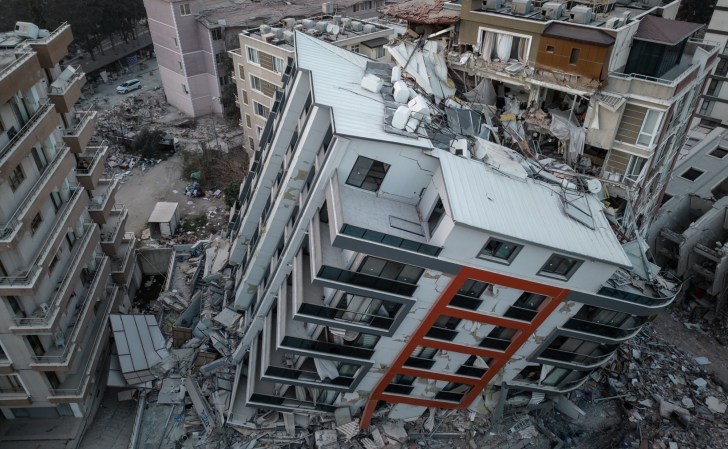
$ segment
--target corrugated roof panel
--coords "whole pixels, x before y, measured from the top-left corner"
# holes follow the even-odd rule
[[[594,222],[594,230],[570,217],[564,212],[560,187],[536,181],[530,178],[518,179],[495,172],[481,162],[456,156],[442,150],[436,150],[432,152],[439,160],[454,221],[490,232],[562,251],[627,267],[631,264],[615,235],[601,209],[601,205],[595,197],[588,196],[588,203]]]

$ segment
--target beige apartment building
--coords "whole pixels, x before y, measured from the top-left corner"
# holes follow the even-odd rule
[[[71,427],[80,429],[93,413],[103,391],[109,353],[109,332],[108,317],[124,300],[134,265],[135,236],[123,232],[128,210],[114,204],[118,181],[103,178],[104,164],[110,150],[105,144],[91,142],[97,112],[75,108],[86,78],[80,67],[63,66],[62,61],[73,38],[70,26],[66,24],[51,32],[26,23],[18,23],[16,30],[0,35],[0,369],[0,419],[76,417],[82,419]]]
[[[241,111],[241,126],[246,132],[246,146],[250,152],[258,150],[261,136],[272,107],[277,98],[276,91],[282,88],[282,78],[290,59],[294,53],[294,30],[302,31],[309,35],[377,61],[389,61],[388,53],[384,47],[396,33],[395,28],[378,22],[357,20],[348,17],[336,16],[298,20],[291,18],[285,19],[275,27],[265,25],[239,34],[240,48],[228,52],[233,60],[234,71],[232,77],[237,86],[238,103]]]

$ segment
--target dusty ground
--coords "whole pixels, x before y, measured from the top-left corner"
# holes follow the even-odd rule
[[[127,231],[133,232],[139,236],[142,229],[146,228],[147,220],[157,202],[161,201],[178,202],[179,204],[181,218],[206,214],[211,210],[216,211],[220,208],[225,208],[222,198],[192,198],[184,195],[185,187],[190,183],[182,173],[182,155],[178,153],[168,159],[143,171],[141,167],[135,167],[130,176],[124,178],[116,196],[116,204],[125,204],[129,211],[129,215],[126,227]]]

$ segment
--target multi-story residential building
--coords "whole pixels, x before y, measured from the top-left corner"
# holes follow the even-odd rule
[[[706,40],[716,42],[719,48],[719,61],[712,74],[703,93],[702,100],[696,114],[696,123],[709,127],[714,127],[718,126],[724,128],[728,127],[728,82],[728,0],[718,0],[715,7],[705,35]]]
[[[117,180],[101,179],[109,149],[105,144],[91,142],[97,112],[77,110],[74,105],[80,96],[85,76],[78,66],[62,67],[60,62],[73,38],[69,24],[49,33],[30,24],[19,23],[15,32],[0,34],[0,199],[0,378],[0,410],[5,419],[68,416],[86,419],[94,413],[94,405],[103,391],[109,344],[108,315],[123,302],[134,264],[134,237],[124,233],[127,210],[114,204]],[[76,427],[67,429],[69,435]]]
[[[225,64],[226,52],[238,46],[238,33],[246,29],[264,24],[276,24],[286,17],[303,18],[328,14],[339,14],[349,17],[374,17],[378,15],[377,9],[384,7],[384,0],[347,0],[334,3],[323,3],[319,0],[306,0],[289,5],[267,0],[144,0],[151,35],[158,61],[160,73],[167,101],[184,113],[192,117],[223,112],[220,102],[221,88],[231,82],[230,73]]]
[[[724,310],[728,298],[728,131],[723,128],[716,128],[686,151],[676,165],[665,195],[666,200],[648,233],[648,240],[657,264],[673,271],[685,281],[685,299],[692,302],[691,307],[701,307],[714,313]]]
[[[378,23],[353,20],[347,17],[337,17],[297,20],[289,17],[275,27],[262,25],[257,29],[242,32],[239,36],[240,43],[238,49],[229,51],[234,66],[233,79],[237,86],[237,95],[241,119],[240,126],[244,128],[247,138],[246,146],[250,152],[257,150],[262,132],[275,99],[276,90],[282,88],[283,72],[294,52],[294,30],[301,30],[335,45],[366,56],[376,61],[389,61],[389,55],[384,47],[396,32],[392,27]]]
[[[461,19],[457,40],[460,50],[449,54],[451,67],[469,76],[475,82],[486,78],[499,106],[522,118],[530,148],[544,157],[558,158],[563,151],[568,162],[581,171],[609,180],[610,203],[624,218],[625,229],[637,228],[644,232],[657,209],[676,157],[682,145],[705,80],[718,60],[718,43],[693,38],[703,25],[674,21],[679,2],[624,5],[620,2],[604,2],[595,11],[593,2],[576,2],[569,11],[566,3],[546,2],[537,7],[531,0],[487,1],[463,0],[461,4]],[[571,124],[571,138],[566,150],[548,142],[549,123],[544,123],[542,112]]]
[[[619,344],[637,334],[643,322],[673,301],[678,288],[657,275],[656,267],[645,260],[636,242],[621,245],[596,196],[576,186],[593,182],[572,173],[570,183],[524,166],[530,164],[513,150],[470,136],[463,130],[480,126],[466,104],[438,111],[410,84],[392,86],[393,69],[298,31],[295,37],[295,59],[287,66],[250,172],[241,188],[230,261],[237,265],[235,307],[244,312],[244,335],[233,357],[239,364],[228,420],[231,425],[242,424],[245,406],[310,413],[344,407],[361,413],[364,428],[380,400],[392,404],[391,418],[412,418],[429,407],[494,409],[498,411],[523,398],[536,402],[578,388],[593,370],[609,361]],[[419,112],[399,121],[402,106],[392,94],[409,90],[410,108]]]

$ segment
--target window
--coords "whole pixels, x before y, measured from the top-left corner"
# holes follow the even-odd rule
[[[393,280],[410,284],[416,285],[424,270],[421,268],[371,256],[366,256],[357,272],[362,273],[381,278]]]
[[[681,174],[680,177],[690,181],[694,181],[704,173],[704,172],[695,168],[691,167],[690,168]]]
[[[375,59],[380,59],[385,57],[387,52],[386,53],[386,49],[382,46],[375,48]]]
[[[181,16],[186,16],[191,14],[190,4],[186,3],[185,4],[181,4],[179,5],[180,13]]]
[[[255,114],[264,118],[267,118],[269,114],[269,108],[259,103],[254,101],[254,108]]]
[[[428,219],[428,230],[431,237],[439,224],[445,214],[445,209],[440,197],[438,196],[435,206]]]
[[[216,28],[211,30],[211,36],[213,41],[221,40],[223,37],[222,29],[220,28]]]
[[[543,304],[547,297],[543,295],[529,292],[524,292],[512,306],[505,312],[504,316],[507,317],[530,322],[537,314],[540,307]]]
[[[273,71],[277,73],[283,73],[285,69],[285,62],[283,59],[273,56],[272,59],[272,63]]]
[[[522,247],[523,246],[505,241],[490,238],[486,243],[479,253],[477,257],[483,259],[491,260],[496,262],[510,264]]]
[[[710,115],[712,112],[715,102],[716,101],[713,101],[703,100],[701,104],[699,114],[702,115]]]
[[[483,339],[479,345],[481,347],[504,351],[510,346],[511,341],[518,331],[516,329],[497,326]]]
[[[394,377],[389,385],[384,390],[389,393],[409,395],[414,387],[412,386],[417,377],[399,374]]]
[[[538,274],[543,276],[554,277],[560,279],[568,280],[583,262],[581,260],[556,254],[553,254],[541,269]]]
[[[570,56],[569,63],[571,65],[576,65],[578,61],[580,54],[580,49],[578,48],[572,48]]]
[[[249,137],[249,146],[250,150],[255,150],[255,143],[253,138],[251,137]]]
[[[189,94],[189,92],[186,85],[184,84],[182,84],[182,89],[185,94]]]
[[[25,393],[27,394],[20,380],[20,377],[16,374],[10,374],[6,375],[0,375],[0,393]]]
[[[247,91],[243,90],[241,90],[242,98],[243,98],[243,102],[244,104],[248,104],[248,98]]]
[[[251,87],[255,90],[260,91],[258,92],[263,92],[262,84],[262,80],[254,75],[250,75]]]
[[[77,239],[76,233],[73,231],[68,231],[66,235],[66,240],[69,246],[69,249],[72,249]]]
[[[31,222],[31,235],[34,235],[37,231],[43,221],[40,212],[36,214]]]
[[[264,129],[260,126],[256,125],[256,136],[258,140],[260,140],[263,130]]]
[[[360,51],[360,49],[359,44],[355,44],[351,46],[350,47],[350,51],[354,52],[355,53],[359,53]]]
[[[550,53],[554,53],[555,51],[555,47],[550,45],[547,45],[546,48],[546,52]]]
[[[639,177],[645,165],[646,165],[647,159],[636,156],[632,156],[629,162],[628,167],[625,173],[625,176],[630,179],[636,181]]]
[[[247,47],[246,46],[247,50],[248,61],[252,63],[257,64],[259,65],[260,63],[259,53],[257,49],[249,47]]]
[[[458,294],[463,295],[474,298],[480,298],[484,292],[491,284],[471,279],[467,279],[459,289]]]
[[[251,118],[249,114],[245,114],[245,116],[246,124],[248,128],[252,128],[252,123]]]
[[[16,317],[26,317],[26,315],[20,304],[17,297],[15,296],[6,296],[6,299]]]
[[[648,147],[651,146],[656,138],[662,116],[662,113],[656,110],[648,109],[643,122],[637,141],[637,145]]]
[[[174,47],[178,47],[178,41],[176,37],[171,38],[173,39],[173,43]]]
[[[418,346],[412,353],[409,358],[405,361],[404,365],[406,366],[424,369],[429,369],[435,364],[434,358],[438,351],[438,349],[428,347]]]
[[[711,80],[709,84],[708,88],[706,91],[706,95],[711,96],[717,96],[717,94],[720,90],[720,85],[721,87],[722,82],[717,80]]]
[[[710,157],[711,156],[721,159],[728,155],[728,150],[719,146],[709,153]]]
[[[228,75],[218,76],[219,81],[219,85],[222,86],[228,85],[230,82],[230,78]]]
[[[57,254],[55,254],[50,264],[49,265],[49,272],[51,272],[51,274],[59,261]]]
[[[243,65],[239,63],[238,68],[238,77],[241,81],[245,81],[245,70]]]
[[[16,191],[25,179],[25,175],[21,165],[17,165],[10,175],[10,179],[9,180],[12,191]]]
[[[371,191],[378,191],[389,168],[389,164],[384,163],[361,156],[359,156],[354,165],[347,179],[346,184],[350,185]]]
[[[224,61],[224,52],[219,53],[215,54],[215,63],[218,64],[218,65],[223,63]]]
[[[32,150],[32,155],[37,167],[39,172],[42,173],[47,166],[48,162],[44,152],[43,148],[34,147]]]

